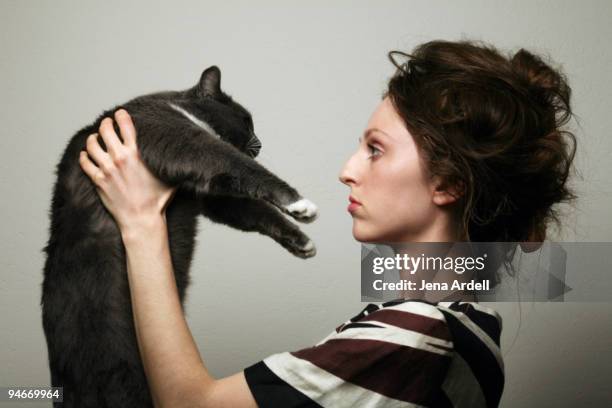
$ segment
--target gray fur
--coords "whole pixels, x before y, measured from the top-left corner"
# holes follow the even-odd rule
[[[123,106],[130,114],[137,130],[137,143],[142,159],[155,176],[169,185],[178,186],[177,193],[166,211],[172,261],[181,303],[185,300],[199,214],[244,231],[256,231],[272,238],[297,256],[305,258],[316,254],[311,240],[280,212],[286,213],[300,221],[311,222],[316,216],[316,206],[293,205],[303,199],[298,192],[254,160],[261,145],[254,133],[252,119],[248,111],[221,90],[219,69],[213,66],[204,71],[197,85],[184,91],[163,92],[142,96],[107,111],[72,137],[57,168],[50,215],[50,237],[44,249],[46,256],[41,299],[43,326],[47,343],[52,386],[64,386],[64,402],[54,405],[66,407],[151,407],[152,403],[136,342],[126,271],[125,252],[117,225],[103,205],[91,181],[78,165],[79,152],[84,150],[87,136],[96,132],[103,117],[112,117],[115,110]],[[213,129],[216,136],[185,115],[182,109]]]

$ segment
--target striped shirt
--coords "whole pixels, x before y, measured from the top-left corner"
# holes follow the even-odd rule
[[[501,317],[496,311],[473,302],[446,302],[432,303],[421,300],[398,299],[380,304],[370,303],[357,315],[339,326],[330,334],[314,346],[296,351],[274,354],[246,368],[243,373],[259,408],[276,407],[498,407],[504,384],[504,367],[500,349]]]

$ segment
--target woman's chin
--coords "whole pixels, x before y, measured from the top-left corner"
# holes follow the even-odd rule
[[[364,243],[382,243],[405,242],[400,230],[393,229],[371,228],[372,224],[367,224],[360,220],[355,219],[353,223],[352,233],[355,240]]]
[[[377,234],[373,233],[373,231],[369,231],[357,222],[355,221],[353,225],[352,233],[355,240],[364,243],[368,243],[377,242]]]

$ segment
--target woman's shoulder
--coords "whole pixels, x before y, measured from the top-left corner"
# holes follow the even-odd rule
[[[406,311],[408,305],[385,305],[368,304],[358,315],[339,326],[316,345],[295,351],[278,353],[266,357],[261,364],[245,369],[245,376],[255,395],[259,384],[267,384],[266,392],[270,392],[270,384],[284,383],[278,389],[287,390],[303,406],[311,406],[303,402],[303,394],[321,406],[378,406],[383,407],[409,403],[421,406],[440,406],[439,400],[444,397],[440,387],[450,366],[454,352],[452,346],[450,330],[441,311],[426,304],[412,306]],[[260,396],[258,400],[264,401],[270,397]]]
[[[485,336],[492,340],[499,348],[502,328],[502,319],[500,314],[495,310],[475,302],[439,302],[435,306],[444,314],[448,324],[450,319],[453,327],[460,325],[470,331],[476,333],[481,337]]]
[[[452,401],[462,401],[469,395],[468,399],[474,402],[473,406],[497,406],[502,394],[505,380],[503,359],[500,346],[502,319],[499,313],[493,309],[474,302],[439,302],[435,303],[419,300],[398,299],[380,304],[369,304],[359,315],[355,316],[356,322],[362,321],[369,316],[369,321],[376,321],[390,310],[394,311],[397,319],[401,319],[414,325],[415,322],[426,321],[433,322],[428,326],[421,325],[420,335],[426,338],[438,335],[435,333],[446,333],[452,352],[452,361],[448,369],[443,385],[446,396]]]
[[[286,402],[289,397],[297,401],[295,406],[310,406],[303,401],[315,402],[321,406],[395,406],[400,401],[426,406],[441,406],[446,405],[463,406],[466,401],[482,402],[468,406],[497,406],[503,387],[503,374],[496,356],[491,350],[497,347],[494,339],[482,340],[492,329],[487,318],[497,320],[496,313],[482,306],[462,303],[433,303],[401,299],[380,304],[368,303],[360,313],[339,326],[316,345],[291,352],[276,353],[245,370],[247,381],[261,406],[275,406],[271,394]]]
[[[499,313],[493,309],[474,302],[432,302],[421,300],[401,298],[378,304],[370,303],[358,314],[335,329],[336,335],[348,329],[365,325],[399,328],[404,336],[410,335],[416,344],[425,345],[435,345],[439,348],[443,346],[464,359],[469,365],[476,364],[491,367],[503,377],[504,364],[500,346],[502,323],[502,319]]]
[[[347,330],[362,327],[382,327],[390,329],[401,329],[404,335],[410,333],[413,337],[427,336],[436,338],[450,342],[450,332],[444,315],[440,309],[436,305],[430,302],[404,299],[398,299],[382,303],[370,303],[359,313],[342,324],[335,328],[336,333],[341,333]]]
[[[423,335],[447,339],[453,344],[453,349],[457,348],[457,342],[461,346],[466,343],[481,343],[485,346],[495,355],[503,369],[500,350],[500,342],[502,326],[502,319],[499,313],[495,310],[475,302],[430,302],[425,300],[409,299],[402,298],[378,304],[369,303],[360,313],[336,328],[337,332],[356,324],[367,322],[388,324]]]
[[[451,350],[451,362],[446,373],[442,386],[445,396],[456,406],[463,406],[460,401],[471,401],[469,406],[498,406],[503,390],[505,381],[504,364],[500,346],[502,319],[499,313],[495,310],[475,302],[430,302],[422,300],[399,299],[379,304],[369,304],[355,319],[355,323],[367,319],[372,322],[387,319],[388,311],[393,311],[397,320],[404,321],[399,326],[413,325],[426,344],[432,344],[429,339],[442,337],[446,339]]]
[[[401,318],[405,321],[413,320],[422,321],[434,320],[443,322],[449,327],[449,317],[455,324],[455,320],[475,331],[483,331],[499,346],[500,337],[502,328],[502,319],[500,314],[494,309],[475,302],[431,302],[419,299],[405,299],[401,298],[383,303],[370,303],[358,314],[339,326],[336,330],[341,329],[349,324],[365,320],[376,320],[389,316],[393,316],[397,319]],[[438,326],[438,321],[431,325]]]

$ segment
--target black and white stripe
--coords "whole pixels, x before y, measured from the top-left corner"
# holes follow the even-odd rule
[[[504,384],[504,368],[499,346],[502,319],[495,311],[475,303],[461,302],[443,302],[435,304],[426,301],[398,299],[378,305],[369,303],[359,314],[343,323],[315,346],[292,352],[276,353],[245,369],[246,381],[260,407],[498,407]]]

